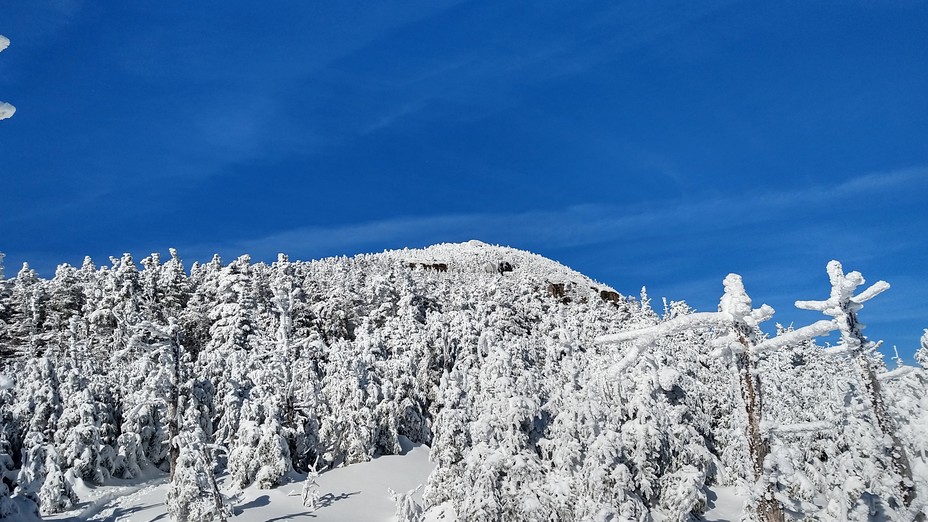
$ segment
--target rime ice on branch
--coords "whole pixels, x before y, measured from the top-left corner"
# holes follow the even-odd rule
[[[741,385],[741,394],[748,419],[746,431],[750,456],[750,466],[754,473],[754,482],[757,489],[756,509],[759,515],[769,522],[784,521],[782,509],[774,497],[775,489],[774,484],[765,478],[763,463],[769,451],[769,445],[761,430],[761,420],[762,404],[759,381],[755,371],[753,358],[759,339],[757,325],[773,316],[774,310],[766,304],[753,310],[751,299],[746,293],[740,275],[730,273],[723,282],[724,291],[717,313],[697,313],[681,316],[652,327],[600,337],[596,339],[596,344],[609,344],[631,341],[628,351],[623,358],[610,369],[614,376],[630,367],[645,350],[660,338],[684,331],[707,327],[727,327],[727,333],[716,341],[723,353],[733,353]]]
[[[871,404],[873,414],[879,428],[891,441],[891,447],[886,448],[891,455],[894,467],[902,479],[899,487],[905,506],[910,506],[916,496],[909,461],[884,401],[879,377],[873,367],[872,353],[879,345],[867,340],[862,331],[865,326],[857,319],[857,312],[863,307],[863,303],[869,300],[891,287],[886,281],[878,281],[855,297],[854,293],[865,281],[862,275],[856,271],[845,274],[840,262],[833,260],[828,263],[826,268],[832,287],[831,294],[826,301],[796,301],[796,306],[801,309],[819,311],[833,318],[842,338],[839,347],[853,356],[861,383]]]

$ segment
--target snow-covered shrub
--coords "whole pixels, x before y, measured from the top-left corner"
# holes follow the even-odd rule
[[[221,522],[226,520],[229,514],[217,487],[213,476],[212,463],[207,460],[205,449],[198,436],[186,432],[180,434],[175,442],[180,449],[173,477],[167,492],[166,503],[169,515],[177,522]]]

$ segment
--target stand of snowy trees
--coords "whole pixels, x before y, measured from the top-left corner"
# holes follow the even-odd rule
[[[423,506],[401,495],[401,519],[414,520],[439,507],[462,520],[693,520],[706,510],[712,486],[740,486],[750,493],[746,519],[915,520],[928,504],[928,332],[917,357],[923,367],[887,366],[856,320],[862,303],[886,288],[881,283],[855,295],[863,279],[834,263],[827,267],[833,290],[825,301],[796,303],[825,313],[831,318],[768,338],[757,327],[774,313],[768,306],[754,309],[739,276],[727,277],[718,312],[697,313],[680,301],[654,311],[647,296],[628,298],[552,261],[524,252],[474,242],[307,262],[252,263],[248,257],[184,267],[174,250],[166,261],[155,253],[137,263],[129,254],[98,267],[88,258],[80,268],[61,265],[52,279],[43,279],[27,266],[0,284],[0,515],[14,520],[31,503],[46,515],[73,507],[75,483],[103,484],[112,477],[130,478],[153,472],[170,474],[169,511],[176,521],[224,520],[230,512],[214,478],[224,472],[236,486],[274,487],[297,476],[400,452],[400,436],[429,445],[437,467],[424,486]],[[837,347],[819,347],[814,339],[836,329],[842,337]]]

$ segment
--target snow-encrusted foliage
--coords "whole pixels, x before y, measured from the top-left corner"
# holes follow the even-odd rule
[[[217,488],[213,475],[212,464],[208,459],[203,444],[198,437],[189,433],[182,433],[176,443],[180,449],[173,478],[166,497],[168,512],[175,522],[224,522],[230,515]]]
[[[45,478],[38,493],[42,514],[53,514],[71,509],[79,500],[72,488],[71,480],[59,466],[60,459],[53,447],[49,447],[46,454],[45,467]]]
[[[920,346],[915,355],[915,359],[924,369],[928,370],[928,329],[925,329],[924,333],[920,340]]]
[[[229,512],[214,483],[214,472],[226,472],[235,486],[275,487],[293,476],[402,452],[402,438],[430,445],[435,469],[424,487],[421,505],[408,493],[395,495],[401,519],[417,520],[439,510],[465,520],[696,520],[711,505],[715,485],[755,488],[742,374],[756,374],[758,431],[771,446],[762,470],[787,518],[863,520],[875,516],[901,520],[925,506],[928,471],[926,381],[923,369],[886,370],[881,361],[872,363],[910,461],[918,495],[908,510],[899,507],[898,480],[852,359],[824,350],[811,339],[835,326],[827,320],[765,339],[756,325],[772,311],[752,308],[739,279],[729,278],[720,311],[696,312],[681,302],[665,302],[660,316],[643,289],[640,298],[628,298],[552,261],[519,250],[469,243],[295,263],[282,255],[270,266],[243,256],[225,265],[218,257],[186,273],[175,251],[166,262],[156,253],[137,263],[127,254],[99,268],[88,260],[78,269],[64,265],[47,281],[26,266],[13,279],[0,279],[0,372],[16,377],[0,395],[0,414],[9,482],[18,494],[34,494],[46,514],[68,509],[77,501],[70,484],[79,479],[92,483],[138,475],[147,467],[168,471],[176,458],[168,505],[175,520],[222,520]],[[596,343],[603,338],[621,339],[617,345]]]
[[[11,498],[12,492],[9,487],[9,480],[8,475],[12,475],[13,461],[9,453],[10,449],[9,443],[4,437],[0,441],[0,518],[11,518],[18,514],[17,507]]]

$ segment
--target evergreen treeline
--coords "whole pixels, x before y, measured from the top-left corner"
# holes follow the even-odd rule
[[[306,262],[251,263],[246,255],[224,265],[219,258],[185,269],[175,252],[164,262],[156,253],[137,264],[129,254],[98,268],[89,259],[79,268],[61,265],[52,279],[42,279],[26,266],[10,279],[0,279],[0,350],[7,382],[0,389],[0,518],[12,514],[11,493],[33,500],[45,514],[72,508],[76,480],[102,485],[111,477],[134,478],[156,470],[171,474],[168,509],[176,520],[222,520],[228,512],[213,477],[225,471],[236,486],[274,487],[298,473],[312,472],[400,452],[400,437],[430,445],[436,468],[425,488],[424,507],[403,498],[405,519],[418,519],[422,509],[444,509],[465,520],[688,520],[704,512],[712,485],[743,485],[753,493],[748,517],[771,520],[802,516],[826,520],[911,519],[925,508],[928,448],[928,377],[922,368],[901,367],[890,371],[863,336],[827,351],[808,332],[782,329],[773,344],[756,327],[772,310],[753,311],[743,288],[728,280],[718,314],[695,314],[683,302],[666,303],[658,314],[644,293],[639,300],[622,296],[554,262],[525,252],[473,243]],[[859,305],[849,293],[843,304],[851,314],[828,323],[851,336]],[[905,455],[908,475],[897,460]],[[928,345],[918,355],[928,360]]]

